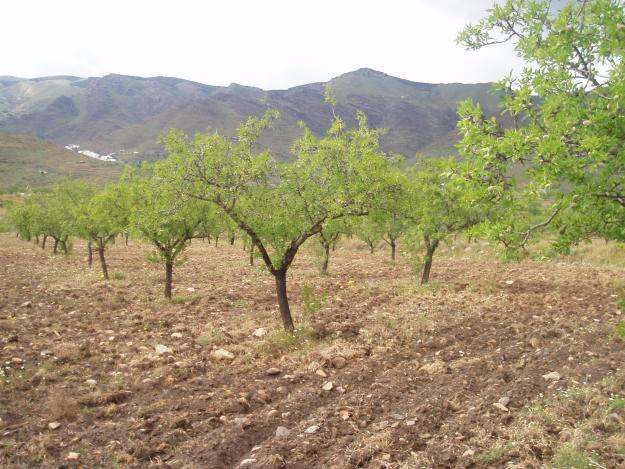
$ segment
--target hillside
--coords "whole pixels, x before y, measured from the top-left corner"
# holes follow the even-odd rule
[[[102,154],[124,151],[121,160],[152,159],[164,156],[157,137],[172,127],[182,128],[187,133],[216,129],[229,135],[233,134],[238,123],[250,115],[259,115],[269,106],[279,108],[282,117],[275,131],[261,139],[261,145],[270,146],[279,158],[289,158],[290,143],[302,133],[297,122],[303,121],[318,133],[324,132],[329,123],[331,113],[323,98],[324,83],[312,83],[284,90],[269,91],[233,84],[227,87],[211,86],[175,78],[158,77],[146,78],[117,75],[110,75],[100,78],[83,78],[64,76],[24,79],[12,77],[0,77],[0,131],[33,135],[65,145],[73,143]],[[452,151],[457,116],[456,111],[459,102],[470,97],[481,103],[487,114],[498,113],[497,100],[490,93],[490,84],[430,84],[413,82],[368,69],[361,69],[330,80],[338,99],[338,112],[353,123],[356,110],[360,109],[367,114],[372,125],[390,129],[383,139],[385,150],[403,154],[409,158],[419,151],[439,153],[441,148]]]
[[[0,192],[13,188],[19,188],[47,186],[66,176],[88,179],[97,182],[105,182],[115,179],[121,172],[122,166],[118,164],[99,161],[68,150],[53,142],[42,140],[32,136],[0,133]]]

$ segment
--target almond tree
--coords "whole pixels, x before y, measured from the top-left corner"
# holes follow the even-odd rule
[[[513,42],[517,55],[529,64],[519,73],[503,79],[498,86],[502,94],[504,111],[517,124],[510,128],[505,128],[497,118],[486,119],[477,104],[465,103],[461,108],[460,127],[463,137],[459,147],[464,156],[481,164],[482,168],[510,175],[514,168],[521,170],[527,183],[522,188],[526,197],[542,198],[550,205],[541,222],[527,221],[524,216],[510,216],[510,223],[500,225],[494,237],[508,240],[509,247],[524,248],[535,232],[555,224],[558,248],[565,250],[578,241],[594,236],[623,241],[625,237],[625,69],[625,9],[622,0],[579,0],[557,5],[548,0],[509,0],[493,7],[479,24],[468,26],[457,39],[469,49],[478,49],[502,42]],[[496,185],[503,188],[503,178]]]
[[[105,251],[118,235],[126,229],[128,224],[127,213],[127,206],[123,191],[118,184],[110,184],[102,190],[92,195],[76,214],[76,232],[84,239],[94,244],[97,250],[104,279],[109,278],[105,255]]]
[[[136,232],[154,246],[156,255],[152,257],[163,262],[165,267],[165,281],[164,296],[170,300],[172,296],[173,272],[174,265],[192,238],[200,236],[199,229],[202,224],[208,225],[216,223],[215,210],[213,206],[197,200],[190,200],[183,203],[178,203],[176,192],[158,172],[162,164],[151,165],[145,164],[137,169],[127,169],[121,181],[128,209],[129,226],[132,231]]]
[[[408,189],[406,193],[407,219],[409,224],[407,242],[408,251],[422,264],[421,284],[428,284],[434,255],[441,243],[448,241],[454,236],[494,216],[490,208],[493,204],[493,196],[486,186],[473,180],[474,172],[467,163],[459,163],[453,159],[447,160],[423,160],[417,163],[408,176]]]
[[[325,137],[318,137],[302,125],[305,135],[292,146],[296,159],[289,163],[280,163],[272,160],[269,151],[253,152],[254,144],[264,129],[272,125],[279,114],[271,109],[262,118],[252,117],[240,127],[235,140],[216,134],[199,134],[188,144],[181,132],[173,131],[163,140],[169,149],[171,166],[168,173],[184,198],[214,203],[250,238],[268,270],[274,276],[280,314],[285,331],[295,331],[287,294],[287,274],[300,247],[311,237],[317,235],[327,222],[348,216],[366,213],[386,186],[384,176],[389,164],[379,146],[379,131],[369,129],[364,114],[358,114],[358,128],[347,129],[343,120],[335,117]]]

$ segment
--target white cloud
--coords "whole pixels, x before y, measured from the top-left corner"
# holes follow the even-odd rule
[[[179,77],[210,84],[225,85],[233,82],[270,89],[283,88],[313,81],[324,81],[336,75],[362,67],[374,68],[410,80],[428,82],[480,82],[496,80],[520,65],[508,45],[468,53],[454,43],[456,34],[468,22],[475,21],[493,4],[493,0],[412,0],[361,1],[223,0],[216,1],[110,0],[106,1],[62,0],[21,0],[3,5],[4,24],[0,31],[0,41],[3,45],[3,59],[0,65],[0,75],[35,76],[70,74],[81,76],[97,76],[112,73],[146,76],[162,75]]]

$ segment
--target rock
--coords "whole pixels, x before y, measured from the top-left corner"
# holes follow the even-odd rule
[[[555,372],[551,372],[542,376],[545,380],[549,380],[556,381],[560,380],[561,376],[559,373],[554,371]]]
[[[172,339],[173,338],[177,338],[179,339],[183,337],[182,333],[178,332],[175,332],[171,334]]]
[[[406,426],[414,426],[416,424],[416,420],[410,419],[412,420],[406,420],[405,423]]]
[[[500,410],[505,412],[509,412],[508,408],[504,405],[499,402],[497,402],[493,404],[493,406]]]
[[[188,289],[187,287],[187,292],[188,292],[192,293],[196,291],[197,290],[193,287],[189,287]]]
[[[512,400],[508,397],[506,396],[499,399],[498,403],[506,407],[508,406],[511,401]]]
[[[290,430],[287,428],[283,426],[278,426],[275,433],[275,436],[280,438],[285,437],[286,437],[290,434]]]
[[[233,420],[235,424],[240,426],[245,429],[246,428],[250,426],[251,426],[251,421],[246,417],[237,417]]]
[[[341,369],[345,367],[347,363],[347,361],[344,357],[340,356],[336,356],[338,357],[333,358],[331,363],[333,367],[337,369]]]
[[[59,422],[51,422],[48,424],[48,428],[51,430],[55,430],[58,429],[61,425],[61,423]]]
[[[226,361],[232,360],[235,358],[234,354],[224,349],[218,349],[212,352],[212,356],[218,360],[228,360]]]
[[[381,455],[381,459],[384,461],[390,461],[391,459],[391,455],[388,453],[384,453]]]
[[[32,303],[31,301],[27,301],[21,304],[22,307],[30,308],[32,307]]]
[[[320,428],[319,425],[312,425],[307,428],[304,433],[308,434],[312,434],[316,433],[319,429]]]
[[[279,412],[275,409],[273,409],[271,410],[267,413],[268,418],[269,417],[273,417],[277,415],[278,413]]]
[[[93,379],[89,379],[85,381],[85,385],[86,384],[93,387],[97,385],[97,381]]]
[[[507,285],[512,285],[514,284],[514,280],[506,280],[505,283]]]
[[[253,331],[252,336],[259,338],[260,338],[266,335],[266,329],[261,327],[262,328],[258,328]]]
[[[24,360],[18,357],[12,357],[10,361],[11,361],[12,364],[23,364],[24,362]]]
[[[157,344],[155,347],[155,351],[157,355],[162,355],[168,353],[172,353],[172,349],[166,346],[161,344]]]
[[[323,390],[326,391],[331,391],[333,388],[333,382],[329,381],[330,382],[326,382],[322,387]]]
[[[392,414],[391,417],[395,420],[400,421],[405,419],[405,416],[400,414]]]
[[[529,341],[530,345],[534,348],[538,348],[540,345],[540,340],[536,337],[532,337]]]
[[[277,375],[281,373],[281,370],[278,368],[273,367],[271,368],[270,368],[266,371],[267,375],[272,376],[273,376]]]
[[[599,451],[603,449],[603,444],[599,441],[591,441],[587,443],[586,442],[585,449],[589,451]]]
[[[315,374],[324,378],[328,377],[327,376],[323,369],[320,368],[316,370]]]
[[[80,454],[75,452],[69,452],[66,459],[69,460],[78,460],[80,456]]]
[[[475,451],[471,449],[467,449],[462,455],[462,457],[467,458],[467,457],[471,457],[475,455]]]
[[[428,373],[441,373],[445,371],[445,363],[440,360],[435,360],[434,362],[421,366],[419,370]]]
[[[245,459],[240,463],[240,467],[245,467],[257,462],[257,459],[253,459],[249,458],[250,459]]]
[[[350,417],[350,415],[348,411],[344,410],[340,412],[340,416],[342,419],[343,420],[347,421]]]

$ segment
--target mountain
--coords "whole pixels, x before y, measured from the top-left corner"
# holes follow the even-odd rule
[[[63,145],[74,144],[101,154],[116,153],[122,161],[161,158],[165,151],[158,142],[159,136],[174,126],[190,134],[211,129],[233,136],[238,124],[250,115],[261,115],[268,106],[279,109],[282,116],[275,129],[261,139],[260,144],[271,148],[278,158],[289,159],[291,142],[302,133],[297,122],[304,121],[315,133],[323,133],[330,123],[331,111],[324,101],[324,83],[313,83],[282,90],[269,91],[235,84],[225,87],[211,86],[176,78],[160,77],[147,78],[117,75],[108,75],[101,78],[83,78],[71,76],[60,76],[25,79],[14,77],[0,77],[0,132],[27,134],[50,140]],[[390,129],[382,141],[385,150],[402,154],[411,159],[417,151],[425,151],[434,154],[453,152],[458,103],[470,96],[481,104],[487,115],[498,114],[497,100],[490,92],[490,84],[432,84],[412,82],[369,69],[361,69],[330,80],[338,101],[337,112],[354,124],[356,109],[366,113],[372,126]]]
[[[0,133],[0,193],[10,190],[23,190],[28,187],[35,187],[48,186],[58,181],[64,177],[72,177],[86,179],[99,183],[114,181],[121,174],[122,166],[114,163],[100,161],[64,148],[56,143],[39,139],[32,136]]]

